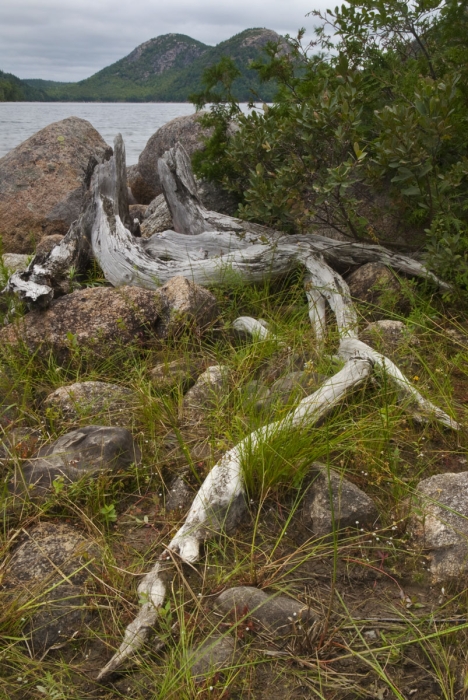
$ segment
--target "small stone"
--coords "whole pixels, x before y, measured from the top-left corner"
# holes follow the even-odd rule
[[[371,498],[356,486],[336,472],[319,463],[313,463],[312,468],[313,479],[304,500],[302,512],[303,520],[316,536],[320,537],[331,534],[336,530],[341,530],[348,527],[356,527],[356,519],[362,525],[371,527],[378,517],[377,509]],[[333,497],[333,510],[330,501],[330,489]]]
[[[35,252],[36,256],[46,256],[56,246],[60,244],[64,237],[63,235],[57,234],[51,234],[41,238],[36,247],[36,251]]]
[[[252,380],[240,389],[243,396],[243,401],[246,406],[253,404],[256,410],[260,411],[263,403],[270,395],[270,389],[259,380]]]
[[[412,346],[419,346],[419,341],[403,322],[394,320],[383,319],[369,324],[359,335],[360,339],[376,350],[385,354],[394,353],[402,344],[406,343]]]
[[[166,511],[181,510],[187,510],[194,498],[194,493],[191,487],[187,483],[183,477],[179,475],[172,483],[169,489],[165,505]]]
[[[165,392],[180,386],[185,391],[191,388],[194,384],[200,372],[200,368],[197,364],[183,359],[165,363],[161,363],[155,366],[150,372],[151,381],[156,390]]]
[[[52,490],[54,480],[62,480],[66,484],[76,482],[85,476],[90,476],[108,470],[117,471],[127,469],[131,464],[140,462],[141,456],[140,450],[135,444],[129,431],[120,427],[88,426],[65,434],[51,444],[40,448],[34,457],[25,463],[21,469],[17,468],[12,481],[9,485],[10,489],[18,494],[27,492],[31,498],[41,500]]]
[[[215,673],[232,667],[234,663],[236,651],[236,643],[233,637],[229,635],[214,635],[209,637],[197,648],[192,648],[188,652],[189,663],[192,677],[199,678],[211,676]]]
[[[210,367],[200,376],[195,384],[186,394],[183,401],[182,413],[185,420],[192,423],[196,423],[202,421],[207,412],[211,410],[225,398],[228,384],[229,371],[228,367],[220,365],[215,365]]]
[[[144,218],[142,222],[141,228],[142,238],[150,238],[152,235],[173,229],[173,222],[164,195],[160,194],[147,206]]]
[[[365,303],[369,308],[369,315],[377,320],[387,313],[385,309],[389,309],[398,313],[407,313],[409,309],[409,303],[402,293],[402,285],[397,275],[382,263],[365,263],[346,277],[352,299]]]
[[[132,416],[136,403],[136,397],[133,391],[125,387],[108,383],[96,381],[81,382],[59,388],[49,395],[44,402],[44,408],[49,411],[56,412],[63,421],[75,422],[81,419],[92,420],[101,424],[128,426],[132,421]]]
[[[304,604],[283,595],[267,593],[254,587],[241,586],[228,589],[219,595],[214,604],[215,610],[224,615],[229,615],[233,622],[242,622],[243,626],[247,620],[254,620],[253,631],[261,632],[265,631],[279,638],[285,638],[298,635],[299,631],[298,622],[310,629],[317,620],[317,616]]]
[[[168,317],[165,317],[165,336],[173,335],[190,326],[194,326],[201,330],[215,323],[219,313],[216,299],[213,294],[203,287],[188,280],[182,276],[175,276],[158,290],[168,310]]]
[[[9,271],[13,272],[25,270],[28,266],[29,262],[31,258],[31,255],[23,254],[7,253],[3,255],[3,264]]]
[[[40,657],[53,645],[66,641],[90,619],[89,603],[86,599],[85,583],[100,556],[100,551],[97,545],[81,533],[66,524],[48,523],[42,523],[25,533],[24,541],[16,548],[6,566],[2,582],[4,605],[9,600],[14,601],[16,606],[34,603],[30,608],[31,614],[25,617],[23,630],[33,654]]]

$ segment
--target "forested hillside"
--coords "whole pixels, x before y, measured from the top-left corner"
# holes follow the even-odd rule
[[[47,93],[47,99],[62,101],[110,101],[153,102],[187,101],[193,92],[201,89],[203,71],[208,67],[217,63],[222,56],[230,56],[238,68],[239,74],[233,87],[234,95],[241,101],[246,101],[258,94],[260,99],[270,101],[275,93],[275,84],[262,85],[256,72],[249,65],[261,56],[265,45],[270,41],[277,42],[282,40],[274,31],[263,29],[249,29],[214,47],[208,46],[187,36],[179,34],[169,34],[157,37],[142,44],[125,57],[88,78],[77,83],[59,83],[51,81],[28,80],[29,85],[40,88]]]
[[[46,101],[49,99],[43,91],[21,80],[12,74],[4,72],[0,70],[0,102],[19,101]]]

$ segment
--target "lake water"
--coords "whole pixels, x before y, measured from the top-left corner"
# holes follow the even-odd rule
[[[116,134],[120,132],[125,142],[128,166],[137,163],[139,155],[154,132],[173,118],[195,113],[193,105],[186,103],[146,103],[142,104],[126,103],[62,103],[17,102],[13,103],[0,103],[0,157],[41,129],[49,124],[71,116],[75,116],[88,120],[99,132],[107,143],[111,145]]]
[[[139,155],[154,132],[164,124],[176,117],[194,114],[193,104],[183,103],[64,103],[17,102],[13,103],[0,102],[0,158],[29,137],[49,124],[71,116],[75,116],[88,120],[99,132],[107,143],[111,146],[117,133],[122,133],[126,148],[127,165],[137,164]],[[247,105],[241,105],[242,109],[247,111]]]

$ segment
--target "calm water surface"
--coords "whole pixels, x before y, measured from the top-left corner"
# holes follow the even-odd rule
[[[175,117],[188,115],[194,113],[193,105],[185,103],[147,103],[143,104],[125,103],[60,103],[17,102],[13,103],[0,103],[0,158],[36,132],[49,124],[71,116],[75,116],[88,120],[99,132],[108,144],[112,145],[115,135],[120,132],[125,141],[128,166],[135,164],[148,139],[160,127]]]

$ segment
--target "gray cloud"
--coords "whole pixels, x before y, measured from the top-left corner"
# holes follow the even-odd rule
[[[283,34],[294,34],[302,26],[306,27],[310,36],[317,19],[304,16],[313,9],[325,9],[327,0],[274,0],[264,3],[241,0],[235,2],[223,0],[173,0],[169,2],[156,2],[152,0],[123,0],[119,3],[114,0],[4,0],[0,5],[0,69],[25,78],[40,78],[67,81],[81,80],[128,54],[139,44],[155,36],[172,32],[186,34],[207,44],[214,45],[249,27],[267,27]]]

